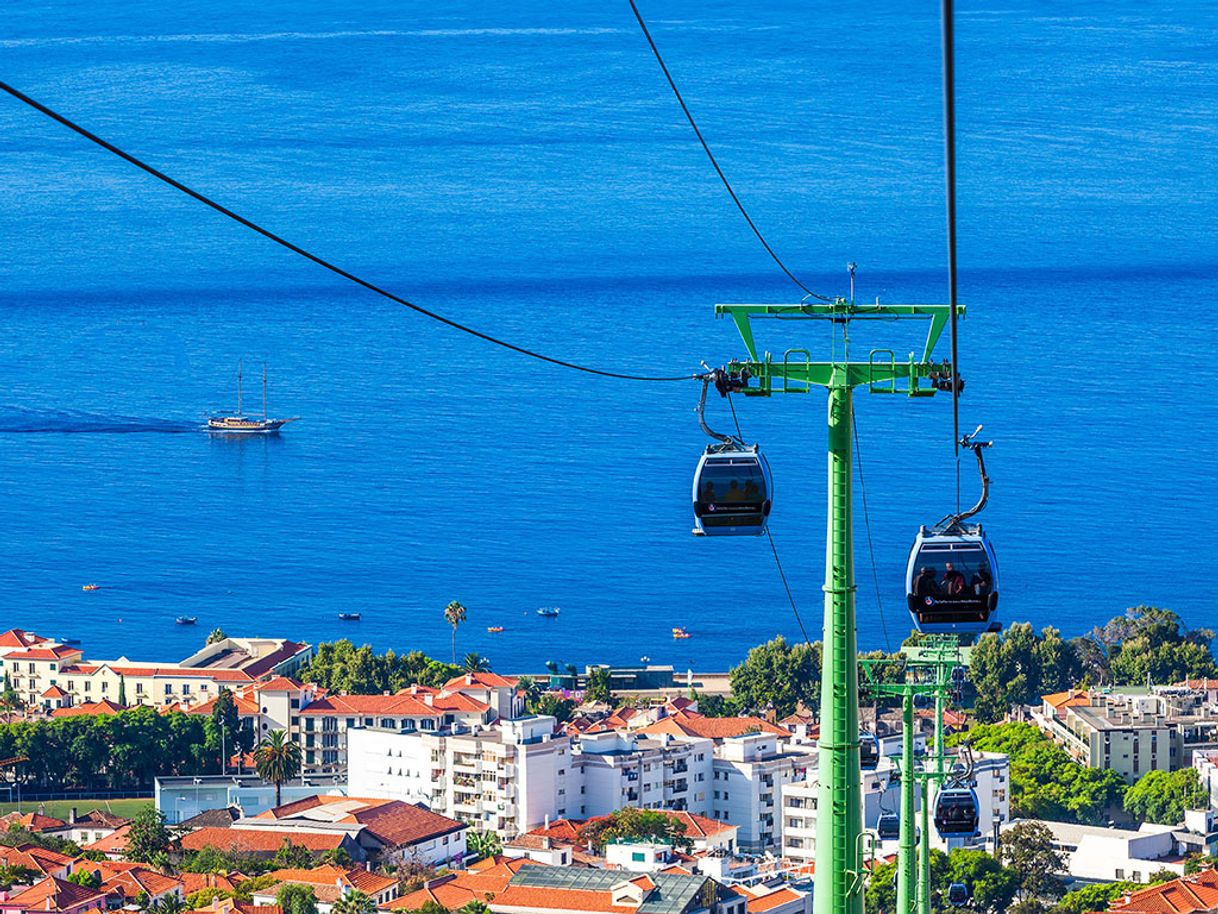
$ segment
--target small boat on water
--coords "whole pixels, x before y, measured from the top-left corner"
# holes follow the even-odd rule
[[[210,416],[207,421],[208,432],[239,434],[275,434],[286,424],[300,417],[293,417],[280,419],[269,417],[267,413],[267,378],[265,364],[263,370],[263,396],[264,416],[260,418],[244,416],[242,408],[242,386],[243,366],[239,361],[238,380],[238,397],[236,414],[230,415]]]
[[[675,639],[686,639],[692,637],[684,628],[678,627],[674,627],[672,630],[672,634]]]
[[[90,584],[86,584],[82,586],[82,591],[87,591],[85,592],[100,590],[100,585],[92,583]]]
[[[197,621],[197,617],[191,616],[178,616],[174,622],[178,625],[194,625]]]
[[[500,633],[504,631],[504,627],[500,625],[490,626],[487,629],[488,633]]]
[[[544,607],[537,610],[537,614],[547,618],[554,618],[559,617],[560,609],[556,607]]]
[[[645,663],[651,662],[650,661],[650,657],[646,655],[644,655],[640,657],[640,662]]]
[[[81,639],[75,638],[64,637],[59,639],[60,643],[64,645],[78,645],[81,643]]]
[[[359,621],[361,618],[361,613],[357,612],[342,612],[338,614],[338,619],[345,621]]]

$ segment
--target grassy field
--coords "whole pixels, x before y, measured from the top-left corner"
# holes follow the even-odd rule
[[[72,807],[76,807],[78,814],[82,815],[95,808],[128,818],[132,817],[143,808],[152,806],[152,798],[123,798],[104,800],[23,801],[20,810],[27,813],[41,810],[46,815],[67,820]],[[0,803],[0,815],[17,810],[17,803]]]

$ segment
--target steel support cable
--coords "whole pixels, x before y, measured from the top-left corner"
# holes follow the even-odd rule
[[[492,344],[547,363],[597,376],[635,381],[660,382],[693,380],[699,377],[697,373],[675,376],[646,376],[602,370],[546,355],[515,344],[469,326],[413,303],[322,258],[276,234],[171,177],[89,131],[78,124],[4,82],[0,81],[0,88],[15,98],[152,176],[277,244],[349,281],[433,320]]]
[[[711,150],[674,80],[634,0],[628,0],[635,17],[674,95],[715,171],[741,214],[758,240],[772,260],[790,280],[809,296],[824,302],[833,302],[835,299],[814,292],[795,276],[769,244],[749,214]]]
[[[779,575],[795,618],[805,642],[810,645],[812,643],[803,622],[779,556],[776,547],[772,532],[767,523],[766,532]],[[727,397],[739,440],[743,441],[743,436],[741,428],[731,395]]]
[[[942,0],[943,86],[944,131],[945,145],[945,177],[950,320],[951,380],[953,423],[953,454],[956,460],[956,490],[957,512],[960,511],[961,485],[959,411],[958,324],[957,310],[958,292],[957,265],[955,105],[954,90],[954,25],[953,0]]]

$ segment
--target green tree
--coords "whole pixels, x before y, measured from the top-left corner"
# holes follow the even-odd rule
[[[974,710],[979,722],[988,723],[1002,720],[1014,704],[1039,704],[1041,695],[1070,688],[1080,680],[1083,674],[1083,666],[1075,650],[1062,639],[1058,630],[1047,626],[1038,636],[1029,623],[1016,623],[1001,633],[984,635],[979,638],[970,657],[969,679],[976,696]]]
[[[307,885],[287,883],[280,887],[276,896],[276,903],[284,914],[317,914],[318,910],[316,896],[313,888]]]
[[[451,626],[452,632],[452,656],[454,665],[456,662],[456,652],[455,639],[458,626],[466,620],[467,616],[467,610],[460,602],[453,600],[445,607],[444,614],[445,621]]]
[[[99,889],[102,883],[101,877],[99,872],[85,868],[78,868],[67,877],[68,881],[83,887],[93,889]]]
[[[692,840],[686,836],[685,824],[674,817],[661,812],[633,807],[624,807],[604,817],[590,821],[581,828],[579,833],[581,841],[589,841],[601,852],[610,841],[621,839],[651,841],[672,844],[676,849],[687,851],[692,850]]]
[[[125,684],[125,677],[120,672],[119,677],[119,683],[117,701],[118,704],[123,707],[127,707],[127,698]]]
[[[377,902],[371,897],[360,890],[354,890],[341,896],[332,906],[332,914],[374,914],[377,910]]]
[[[1050,914],[1087,914],[1093,912],[1106,910],[1111,902],[1129,892],[1141,887],[1138,883],[1124,881],[1112,883],[1101,883],[1083,886],[1066,893],[1050,910]]]
[[[1013,817],[1048,819],[1096,824],[1107,821],[1109,810],[1117,807],[1126,789],[1124,781],[1115,771],[1089,768],[1079,764],[1032,724],[1013,722],[1004,724],[976,725],[968,733],[949,736],[949,744],[956,745],[967,740],[974,750],[1005,753],[1010,759],[1011,812]]]
[[[226,634],[221,628],[217,627],[211,631],[211,632],[207,637],[205,644],[210,645],[223,641],[227,638]]]
[[[276,869],[311,869],[315,864],[315,857],[313,853],[303,846],[293,844],[289,837],[285,836],[283,842],[272,860]]]
[[[698,712],[708,717],[730,717],[739,715],[739,709],[734,699],[729,695],[700,693],[696,698],[698,705]]]
[[[1028,821],[1018,823],[1004,833],[1000,847],[1000,857],[1003,864],[1012,870],[1017,881],[1017,893],[1021,902],[1036,901],[1045,897],[1059,897],[1063,894],[1064,886],[1056,874],[1065,871],[1065,862],[1060,853],[1055,849],[1052,832],[1040,822]]]
[[[458,914],[490,914],[490,908],[486,903],[478,900],[471,900],[464,905],[458,910]]]
[[[552,692],[543,692],[530,706],[526,706],[531,713],[556,717],[559,723],[565,723],[573,718],[575,706],[575,701],[568,699],[564,699]]]
[[[490,671],[491,667],[489,659],[476,652],[469,652],[463,658],[461,664],[462,671],[466,673],[473,673],[486,672]]]
[[[779,636],[765,644],[752,648],[743,663],[732,669],[730,675],[732,693],[738,708],[757,713],[772,709],[779,718],[789,715],[800,705],[814,709],[818,706],[822,650],[821,643],[789,645],[783,637]]]
[[[209,907],[217,899],[225,899],[231,897],[230,893],[222,889],[214,887],[207,887],[187,895],[186,904],[188,910],[194,911]]]
[[[276,797],[276,807],[282,804],[282,785],[299,774],[301,766],[301,750],[297,744],[287,739],[285,731],[277,730],[269,733],[266,739],[260,744],[255,752],[255,766],[258,774],[262,779],[275,785]]]
[[[1123,616],[1117,617],[1092,632],[1091,638],[1105,649],[1113,680],[1121,684],[1143,684],[1149,679],[1156,683],[1169,683],[1189,678],[1218,676],[1218,669],[1211,648],[1215,633],[1207,629],[1187,630],[1174,612],[1162,608],[1140,605],[1128,609]]]
[[[241,881],[236,887],[233,893],[234,900],[247,904],[251,903],[253,894],[276,884],[280,881],[274,876],[268,873],[264,873],[252,878]]]
[[[492,831],[468,833],[466,844],[468,852],[477,855],[480,859],[492,857],[502,853],[502,842],[498,835]]]
[[[1002,914],[1007,911],[1014,900],[1020,885],[1019,876],[1013,869],[1004,866],[993,856],[981,850],[957,849],[948,854],[946,884],[939,887],[941,897],[946,898],[948,885],[959,883],[969,887],[971,909],[982,914]]]
[[[211,718],[218,731],[222,732],[224,736],[221,744],[225,754],[229,752],[237,752],[240,756],[240,748],[237,736],[240,729],[240,720],[234,697],[230,689],[222,687],[212,708]],[[221,757],[221,771],[226,770],[228,759]]]
[[[1137,820],[1162,824],[1173,825],[1183,821],[1185,810],[1205,807],[1208,803],[1208,794],[1206,788],[1200,781],[1198,771],[1190,767],[1171,772],[1160,770],[1149,771],[1127,789],[1124,795],[1124,809]]]
[[[128,860],[148,863],[153,862],[155,858],[168,854],[172,841],[172,836],[166,824],[164,815],[154,807],[149,806],[142,809],[134,816],[127,837],[127,846],[125,854]]]
[[[428,899],[419,909],[418,914],[450,914],[449,909],[434,900]]]
[[[611,676],[608,667],[600,666],[589,667],[585,689],[585,700],[591,702],[599,702],[608,703],[612,702]]]

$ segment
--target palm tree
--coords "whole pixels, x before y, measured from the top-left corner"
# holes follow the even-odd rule
[[[275,785],[276,796],[275,803],[276,807],[281,806],[281,789],[283,784],[299,774],[301,767],[301,749],[295,742],[287,740],[285,731],[277,730],[271,732],[256,749],[254,756],[256,770],[259,776]]]
[[[467,836],[467,850],[481,858],[487,858],[495,856],[502,852],[502,841],[495,832],[488,831],[486,832],[476,832]]]
[[[358,890],[353,890],[340,897],[332,906],[332,914],[375,914],[377,907],[376,901],[368,895]]]
[[[470,673],[488,672],[491,670],[489,659],[476,652],[470,652],[465,655],[462,661],[462,667],[465,672]]]
[[[452,628],[452,652],[453,664],[456,665],[456,656],[455,639],[458,625],[465,621],[467,616],[467,609],[459,602],[454,600],[447,605],[444,611],[444,618]]]
[[[462,908],[458,909],[458,914],[490,914],[490,907],[485,903],[475,899],[466,903]]]

